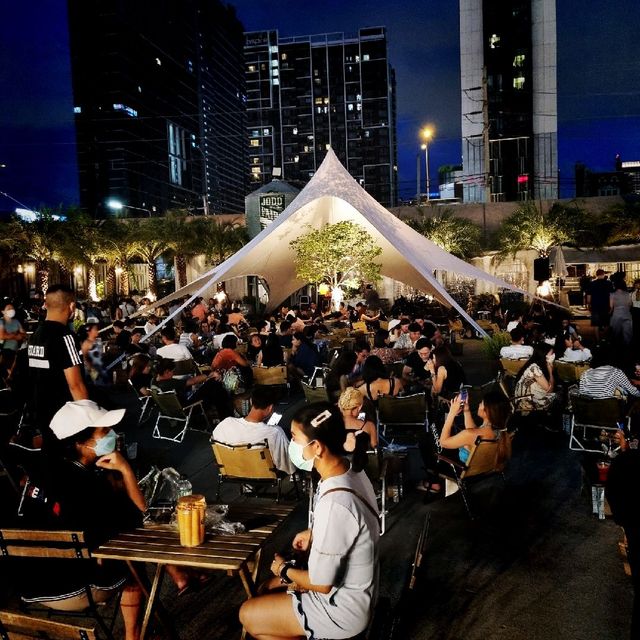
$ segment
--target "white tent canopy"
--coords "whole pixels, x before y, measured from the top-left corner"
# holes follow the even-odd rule
[[[258,276],[267,283],[269,290],[269,308],[273,308],[307,283],[296,277],[294,266],[295,254],[289,243],[312,229],[319,229],[328,224],[349,221],[363,226],[383,251],[380,256],[381,274],[423,291],[449,307],[453,307],[477,329],[482,331],[436,279],[434,272],[440,270],[490,282],[498,287],[507,288],[527,295],[527,293],[448,253],[404,223],[383,207],[358,184],[341,164],[333,151],[329,150],[323,162],[311,180],[295,199],[275,221],[230,258],[174,293],[156,302],[154,307],[192,293],[190,300],[200,295],[216,282],[243,276]],[[190,303],[189,299],[181,308]]]

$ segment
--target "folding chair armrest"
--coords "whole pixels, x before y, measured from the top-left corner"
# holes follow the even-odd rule
[[[466,465],[461,462],[461,461],[450,458],[439,453],[437,456],[438,461],[447,463],[462,470],[466,470]]]

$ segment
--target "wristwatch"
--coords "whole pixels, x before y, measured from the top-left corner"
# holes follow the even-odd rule
[[[295,563],[291,561],[284,562],[280,570],[279,574],[282,584],[292,584],[293,580],[288,577],[288,570],[295,567]]]

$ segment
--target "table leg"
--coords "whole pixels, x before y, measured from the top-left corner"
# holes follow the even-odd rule
[[[249,571],[247,565],[243,564],[238,571],[238,573],[242,582],[249,599],[256,595],[256,590],[255,583],[250,572]]]
[[[248,562],[248,566],[250,567],[251,571],[251,576],[254,584],[254,586],[257,582],[260,566],[262,550],[262,547],[260,547],[253,557],[253,559]]]
[[[154,602],[158,594],[164,573],[165,566],[158,563],[155,573],[151,589],[149,593],[145,610],[140,636],[140,640],[144,640],[153,609]]]

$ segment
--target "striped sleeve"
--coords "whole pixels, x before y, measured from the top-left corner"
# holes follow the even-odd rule
[[[67,361],[67,366],[63,366],[63,368],[67,368],[80,365],[82,361],[80,355],[80,353],[72,334],[67,334],[62,337],[63,343],[63,350],[64,355],[63,359]]]

